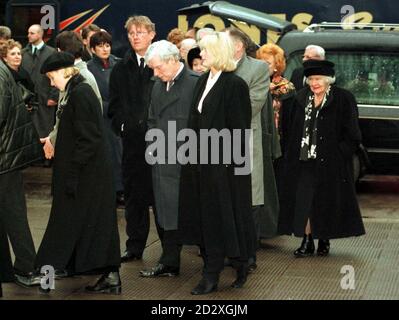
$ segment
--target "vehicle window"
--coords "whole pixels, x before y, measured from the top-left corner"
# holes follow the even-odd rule
[[[358,103],[362,104],[383,105],[399,105],[399,54],[381,53],[370,53],[338,52],[340,53],[328,52],[328,59],[335,63],[336,77],[336,84],[351,91],[355,96]],[[286,72],[292,73],[293,68],[300,66],[302,62],[301,57],[303,52],[298,52],[290,58],[290,62]]]

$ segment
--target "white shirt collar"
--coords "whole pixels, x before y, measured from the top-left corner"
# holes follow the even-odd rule
[[[45,44],[43,40],[42,42],[37,45],[32,45],[32,50],[33,52],[36,47],[36,50],[40,50]]]
[[[184,66],[184,64],[180,62],[180,67],[176,74],[173,78],[172,81],[167,82],[166,87],[167,91],[169,91],[170,87],[173,85],[174,81],[179,75],[183,70]]]
[[[144,56],[140,56],[140,55],[136,53],[136,56],[138,64],[140,67],[141,58],[143,58],[144,60]],[[146,65],[145,60],[144,61],[144,68]]]

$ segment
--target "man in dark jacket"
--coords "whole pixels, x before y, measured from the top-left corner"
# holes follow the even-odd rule
[[[0,60],[0,141],[9,141],[0,145],[0,281],[13,281],[15,273],[17,283],[27,286],[40,284],[40,278],[33,274],[34,267],[35,250],[27,218],[27,211],[23,185],[21,169],[27,165],[42,158],[42,154],[40,142],[22,98],[22,93],[13,78],[7,67]],[[15,254],[14,271],[12,266],[7,237],[8,235]]]
[[[177,133],[186,128],[195,86],[199,76],[187,68],[180,60],[179,50],[173,43],[164,40],[151,44],[146,55],[146,61],[153,70],[155,76],[159,78],[154,84],[149,112],[149,129],[155,128],[162,130],[166,138],[173,135],[177,139]],[[165,164],[154,163],[152,173],[156,210],[156,217],[162,245],[163,252],[158,264],[150,270],[141,271],[141,277],[175,276],[179,274],[180,262],[181,241],[178,241],[178,210],[179,194],[180,172],[181,168],[180,164],[170,158],[169,148],[173,149],[169,144],[164,153],[169,155]],[[147,154],[148,160],[152,159],[151,155]],[[173,132],[173,125],[177,132]]]
[[[122,165],[123,182],[124,186],[126,211],[125,215],[127,224],[126,229],[128,237],[126,244],[126,250],[122,258],[122,262],[141,259],[146,243],[149,231],[149,206],[154,204],[151,177],[151,167],[145,162],[145,151],[146,147],[145,136],[147,129],[148,108],[153,82],[152,78],[153,73],[144,62],[144,56],[155,35],[155,26],[147,16],[133,16],[128,19],[125,26],[132,49],[128,51],[123,59],[115,65],[110,78],[110,98],[108,115],[112,120],[113,130],[122,137],[123,146]]]
[[[43,28],[39,25],[33,25],[29,28],[28,35],[29,44],[22,50],[23,59],[22,60],[22,66],[29,74],[35,86],[35,91],[38,97],[38,109],[34,111],[32,115],[33,121],[39,134],[40,138],[44,138],[48,136],[54,125],[55,121],[55,116],[58,97],[58,90],[51,87],[49,79],[40,73],[40,69],[43,63],[51,54],[55,52],[55,49],[45,44],[43,40]]]

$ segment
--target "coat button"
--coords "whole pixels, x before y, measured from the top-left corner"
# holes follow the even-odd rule
[[[323,137],[321,135],[320,140],[323,140]]]
[[[320,161],[323,162],[324,162],[324,158],[321,158]]]

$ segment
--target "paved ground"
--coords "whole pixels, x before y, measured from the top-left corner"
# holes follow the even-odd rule
[[[195,297],[195,299],[229,299],[233,300],[294,299],[340,299],[349,300],[372,299],[399,299],[399,271],[397,267],[399,263],[399,177],[366,177],[359,186],[359,199],[362,209],[367,235],[363,237],[332,241],[331,255],[327,257],[315,257],[304,259],[295,259],[292,254],[301,240],[291,237],[280,237],[263,242],[264,246],[258,253],[258,269],[249,278],[245,288],[237,290],[229,287],[234,278],[234,271],[228,267],[222,274],[218,292],[202,297]],[[153,266],[157,261],[160,251],[160,244],[153,222],[150,235],[144,255],[143,261],[124,264],[121,270],[123,285],[123,292],[121,296],[103,295],[87,295],[83,289],[86,285],[95,281],[95,277],[83,276],[56,282],[56,288],[50,295],[40,294],[36,288],[26,289],[13,284],[3,284],[3,300],[12,299],[76,300],[87,299],[120,299],[124,300],[137,299],[184,300],[193,299],[189,292],[200,280],[201,262],[195,247],[185,247],[182,256],[181,274],[178,278],[144,279],[138,276],[139,270]],[[36,168],[27,170],[26,177],[29,220],[37,249],[46,227],[51,203],[48,183],[51,172],[47,169]],[[122,209],[118,213],[122,247],[126,238],[124,230],[125,226]],[[354,273],[354,287],[346,290],[341,287],[351,283],[347,275]]]

